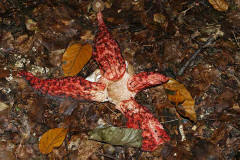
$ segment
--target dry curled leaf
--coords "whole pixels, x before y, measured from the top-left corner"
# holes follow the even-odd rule
[[[187,89],[186,89],[184,85],[171,78],[165,85],[164,83],[164,87],[167,93],[169,101],[174,102],[176,105],[177,110],[179,111],[181,115],[188,118],[193,121],[196,121],[196,113],[194,107],[195,102],[191,96],[191,95]],[[181,106],[179,105],[177,105],[181,103]],[[182,106],[182,108],[180,107]]]
[[[63,142],[65,138],[67,133],[67,129],[61,128],[53,128],[55,129],[51,129],[44,133],[41,138],[39,144],[39,149],[42,154],[47,154],[51,152],[52,152],[53,148],[55,147],[59,147]]]
[[[89,139],[98,140],[96,141],[101,141],[114,145],[121,145],[135,147],[141,147],[142,143],[142,130],[135,129],[131,128],[122,128],[105,125],[104,126],[100,126],[94,129],[93,131],[89,132]]]
[[[92,55],[92,47],[90,44],[82,45],[79,42],[68,47],[63,56],[62,60],[63,64],[62,66],[64,73],[65,76],[74,76],[81,71],[81,70],[87,62],[88,62]]]
[[[228,3],[224,0],[208,0],[209,2],[213,7],[215,9],[218,11],[224,11],[228,10]]]

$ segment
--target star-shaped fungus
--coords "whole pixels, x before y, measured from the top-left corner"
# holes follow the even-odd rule
[[[170,140],[170,138],[164,130],[163,127],[147,108],[137,103],[134,98],[137,93],[145,88],[161,84],[168,81],[168,78],[159,73],[149,72],[143,72],[132,75],[126,71],[126,64],[121,54],[120,49],[116,41],[112,37],[104,23],[101,11],[98,11],[97,16],[99,30],[95,38],[93,57],[98,62],[100,70],[96,70],[95,73],[102,76],[95,82],[91,82],[81,77],[69,77],[58,79],[40,79],[27,72],[20,72],[19,75],[25,78],[35,90],[39,91],[43,94],[47,94],[51,96],[62,97],[69,97],[80,100],[86,100],[102,102],[109,101],[115,104],[117,109],[123,113],[127,119],[127,127],[137,129],[142,129],[142,135],[143,139],[142,144],[142,149],[146,151],[152,151],[158,147],[158,145],[162,144]]]

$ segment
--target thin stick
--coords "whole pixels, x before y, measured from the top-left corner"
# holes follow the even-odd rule
[[[159,122],[162,124],[168,123],[172,122],[179,121],[179,119],[174,119],[172,120],[167,121],[163,122]]]
[[[213,36],[209,38],[206,43],[197,50],[191,57],[181,68],[178,72],[177,75],[180,76],[184,73],[185,70],[189,65],[197,56],[202,50],[204,48],[211,44],[216,38],[217,37]]]
[[[240,45],[237,38],[236,37],[234,31],[232,31],[235,41],[239,49],[240,49]]]

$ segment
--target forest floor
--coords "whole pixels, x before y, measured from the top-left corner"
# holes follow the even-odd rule
[[[111,102],[80,102],[76,100],[57,99],[36,93],[17,73],[22,70],[28,71],[40,78],[59,78],[64,77],[62,66],[62,57],[66,48],[76,42],[92,44],[97,30],[96,12],[91,7],[92,1],[82,0],[0,0],[0,159],[9,160],[21,159],[26,160],[50,159],[69,160],[101,159],[106,160],[116,159],[141,160],[156,160],[160,159],[173,160],[216,160],[220,159],[233,160],[240,160],[240,0],[201,0],[197,1],[189,0],[104,0],[105,7],[103,11],[104,20],[109,30],[120,46],[124,59],[132,66],[134,72],[151,71],[159,72],[178,81],[183,84],[194,100],[193,109],[197,117],[195,122],[184,116],[185,109],[179,104],[175,104],[169,101],[167,94],[162,85],[146,89],[135,96],[138,103],[148,107],[161,123],[172,140],[161,145],[154,152],[145,152],[140,149],[123,145],[113,145],[88,139],[88,133],[99,125],[99,120],[116,127],[126,126],[124,117]],[[67,136],[60,146],[55,148],[48,154],[41,153],[39,149],[39,139],[48,130],[61,127],[68,128]],[[98,68],[97,62],[91,59],[77,75],[85,78]],[[75,109],[69,114],[64,114],[67,109],[73,105]]]

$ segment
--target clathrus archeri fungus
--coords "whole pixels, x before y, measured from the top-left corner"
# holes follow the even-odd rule
[[[94,7],[97,11],[98,31],[97,35],[95,36],[93,56],[96,61],[98,62],[100,70],[96,70],[95,73],[102,76],[95,82],[91,82],[81,77],[69,77],[58,79],[40,79],[27,72],[20,72],[19,75],[25,78],[35,90],[47,95],[58,97],[69,97],[80,100],[86,100],[102,102],[106,101],[110,101],[115,104],[117,109],[123,113],[127,119],[127,127],[137,129],[142,129],[142,135],[143,139],[142,144],[142,149],[146,151],[152,151],[158,147],[158,145],[162,144],[170,140],[170,139],[160,123],[151,113],[147,108],[137,103],[134,98],[137,93],[145,88],[161,84],[167,82],[168,78],[159,73],[151,72],[143,72],[136,74],[131,74],[126,71],[126,63],[122,56],[118,43],[113,39],[104,22],[102,12],[101,12],[103,4],[99,1],[95,1]]]

